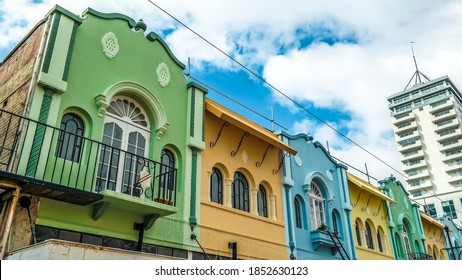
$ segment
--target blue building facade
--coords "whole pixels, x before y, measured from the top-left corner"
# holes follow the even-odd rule
[[[304,134],[300,134],[293,136],[281,132],[280,139],[298,152],[296,156],[289,156],[289,154],[283,154],[281,165],[283,192],[283,197],[286,220],[286,240],[290,250],[289,255],[293,258],[306,260],[315,259],[319,260],[338,259],[356,259],[354,252],[354,247],[351,229],[350,214],[352,210],[347,181],[346,171],[347,167],[336,162],[319,142],[315,142],[311,136]]]
[[[449,260],[462,260],[462,229],[456,225],[450,217],[445,214],[441,217],[437,219],[446,226],[444,231],[445,237],[446,253]]]

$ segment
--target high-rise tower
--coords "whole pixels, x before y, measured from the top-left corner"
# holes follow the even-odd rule
[[[446,213],[458,226],[462,226],[462,95],[450,79],[446,76],[431,80],[419,71],[416,64],[416,71],[404,90],[388,97],[396,143],[399,152],[403,171],[407,177],[407,189],[412,199],[425,206],[425,211],[433,217],[440,216]],[[412,87],[408,86],[415,78],[415,83]]]

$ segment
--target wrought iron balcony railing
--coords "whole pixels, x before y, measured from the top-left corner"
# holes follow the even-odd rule
[[[80,135],[68,132],[0,109],[0,179],[12,176],[25,184],[33,185],[41,187],[54,186],[62,190],[76,190],[91,193],[100,193],[105,190],[113,191],[169,205],[176,206],[176,199],[177,169],[160,163],[147,158],[139,152],[129,152],[109,144],[93,140]]]
[[[433,257],[430,255],[422,253],[408,253],[407,255],[407,259],[410,260],[433,260]]]

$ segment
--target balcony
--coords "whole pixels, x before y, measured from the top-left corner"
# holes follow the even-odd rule
[[[460,173],[457,174],[457,172],[455,175],[451,175],[448,180],[449,183],[456,183],[462,181],[462,172]]]
[[[442,111],[446,109],[451,109],[453,106],[453,104],[449,99],[444,102],[445,103],[440,103],[437,105],[431,104],[431,109],[429,111],[430,113],[434,113],[438,111]]]
[[[403,165],[402,169],[406,172],[410,171],[414,169],[425,167],[427,167],[427,163],[425,159],[423,159],[419,161],[421,162],[411,163],[413,164],[407,164]]]
[[[410,161],[408,160],[413,160],[421,158],[423,159],[425,156],[425,154],[422,149],[408,152],[401,154],[400,153],[400,158],[401,162]]]
[[[80,205],[88,205],[97,201],[96,205],[111,204],[111,207],[122,207],[129,211],[133,211],[143,215],[156,214],[163,216],[176,212],[176,194],[177,170],[173,168],[136,154],[125,151],[113,146],[71,133],[4,111],[0,109],[0,179],[19,184],[23,193]]]
[[[415,120],[415,115],[411,112],[408,113],[399,118],[393,118],[393,125],[397,126],[403,123],[408,122]]]
[[[459,127],[460,124],[459,123],[456,119],[448,119],[450,120],[443,121],[436,124],[435,123],[434,131],[437,133],[439,133],[445,130]]]
[[[414,137],[418,137],[420,135],[418,131],[416,129],[415,131],[411,131],[403,133],[400,133],[398,136],[397,134],[399,141],[401,141],[406,140]]]
[[[443,160],[444,162],[451,161],[455,160],[460,159],[462,158],[462,149],[458,149],[453,151],[447,152],[444,154],[443,155]]]
[[[432,122],[435,123],[453,118],[455,118],[457,115],[456,111],[453,109],[448,109],[446,110],[440,111],[436,113],[432,116]]]
[[[410,181],[414,181],[412,180],[407,180],[407,182],[412,190],[420,189],[425,188],[423,189],[431,188],[433,187],[432,182],[429,180],[420,180],[419,184],[415,185],[413,185],[409,184]]]
[[[442,143],[440,149],[441,152],[445,152],[451,150],[457,150],[458,148],[462,148],[462,140],[460,139],[456,140],[447,141]]]
[[[310,237],[315,251],[317,251],[320,247],[324,247],[331,250],[332,255],[334,255],[337,253],[338,249],[336,245],[334,243],[328,232],[323,230],[316,230],[310,232]]]
[[[457,161],[456,161],[452,163],[449,163],[446,167],[446,172],[450,172],[459,170],[460,168],[462,171],[462,162],[459,161],[461,160]]]
[[[394,130],[396,134],[402,134],[413,130],[417,130],[418,126],[416,121],[411,121],[413,122],[408,122],[400,124],[399,125],[394,127]]]
[[[422,144],[420,140],[417,140],[417,141],[409,143],[407,143],[403,145],[401,145],[398,149],[399,152],[404,153],[408,151],[422,147]]]
[[[427,177],[431,176],[430,175],[429,171],[427,170],[425,170],[419,173],[413,174],[415,175],[408,174],[408,178],[411,180],[420,179]]]
[[[410,260],[433,260],[433,257],[430,255],[422,253],[408,253],[406,256],[407,259]]]
[[[437,141],[441,143],[442,142],[448,141],[454,139],[460,138],[462,136],[462,132],[459,127],[456,129],[450,129],[450,130],[439,133],[437,137],[436,138]]]

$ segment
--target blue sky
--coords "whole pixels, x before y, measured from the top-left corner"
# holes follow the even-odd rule
[[[432,79],[448,74],[460,89],[462,85],[462,37],[459,30],[462,25],[462,2],[443,0],[439,1],[359,0],[346,1],[312,0],[265,1],[159,0],[154,2],[261,76],[274,86],[382,159],[400,170],[397,151],[394,142],[386,97],[403,89],[415,71],[409,42],[413,40],[420,70]],[[0,0],[0,61],[56,3],[78,15],[89,7],[105,13],[120,12],[137,20],[142,18],[148,26],[148,32],[153,31],[161,35],[178,58],[186,64],[191,58],[191,73],[195,77],[268,117],[273,106],[277,121],[287,128],[288,133],[309,133],[318,141],[324,144],[328,141],[332,154],[362,169],[366,162],[373,177],[382,178],[396,173],[359,149],[294,105],[214,49],[145,0],[83,1],[63,1]],[[269,129],[271,123],[211,91],[208,96]]]

